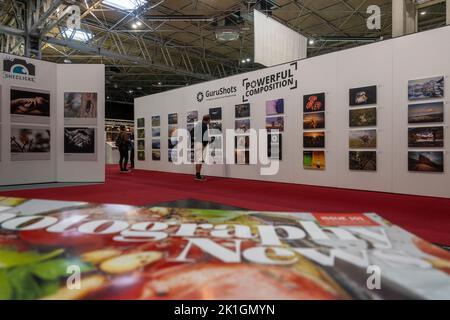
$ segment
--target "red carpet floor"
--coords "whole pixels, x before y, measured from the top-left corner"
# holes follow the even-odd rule
[[[102,203],[115,203],[137,205],[145,205],[167,201],[186,199],[193,199],[217,202],[223,204],[255,210],[280,211],[352,212],[375,212],[386,219],[427,240],[435,243],[450,246],[450,199],[411,196],[308,186],[211,177],[205,182],[198,182],[193,180],[193,176],[167,173],[144,171],[137,170],[129,174],[122,174],[118,172],[116,166],[106,166],[106,184],[1,192],[1,196],[11,196],[42,199],[83,201]]]

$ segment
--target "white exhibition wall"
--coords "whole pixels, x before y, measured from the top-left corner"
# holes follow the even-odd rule
[[[53,182],[101,182],[105,181],[104,132],[104,65],[63,65],[5,54],[0,54],[0,58],[2,62],[2,75],[0,79],[1,93],[0,130],[0,185],[10,185]],[[27,92],[33,91],[48,93],[50,98],[50,120],[48,124],[48,117],[17,115],[11,114],[11,89],[16,89]],[[89,119],[84,124],[82,118],[78,124],[70,123],[70,119],[65,119],[64,108],[64,95],[68,92],[97,92],[96,109],[96,118]],[[13,128],[25,129],[50,130],[50,154],[43,152],[24,152],[20,154],[11,150],[11,137]],[[65,128],[83,128],[94,129],[96,133],[95,142],[95,152],[86,156],[85,154],[65,154]],[[14,71],[4,61],[17,61],[17,58],[34,70],[28,70],[19,64]]]
[[[356,189],[442,197],[450,197],[450,158],[447,151],[450,141],[448,126],[450,119],[449,105],[450,87],[450,27],[437,29],[312,58],[297,61],[297,69],[290,63],[135,99],[135,119],[145,118],[145,161],[136,161],[136,168],[141,169],[193,174],[193,165],[176,165],[168,161],[168,113],[178,113],[178,127],[186,128],[186,116],[189,111],[199,110],[199,118],[209,112],[209,108],[222,107],[223,128],[234,129],[235,105],[242,104],[246,93],[245,83],[289,69],[298,85],[290,85],[248,97],[251,109],[251,128],[264,130],[266,113],[265,101],[284,98],[283,156],[278,174],[271,176],[260,175],[261,165],[209,165],[204,168],[205,175]],[[408,80],[445,76],[444,123],[417,126],[444,126],[444,148],[408,148],[408,104],[431,101],[408,101]],[[349,110],[354,108],[349,106],[349,89],[377,85],[377,126],[369,128],[377,130],[377,166],[376,171],[357,171],[349,169],[349,130]],[[303,96],[322,92],[326,95],[325,126],[326,143],[325,148],[326,170],[312,170],[303,168]],[[408,151],[436,151],[444,150],[444,172],[412,172],[408,170]],[[152,147],[151,116],[161,116],[161,160],[152,160]],[[228,89],[222,94],[216,91],[223,87]],[[213,98],[210,92],[216,92]]]

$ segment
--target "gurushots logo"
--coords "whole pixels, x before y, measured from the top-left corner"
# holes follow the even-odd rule
[[[204,98],[204,96],[203,92],[198,92],[197,96],[197,100],[198,102],[202,102]]]
[[[8,57],[3,60],[3,64],[4,78],[7,79],[19,80],[28,81],[34,82],[36,73],[34,64],[30,63],[23,59],[15,58],[8,58]]]
[[[205,93],[201,92],[198,92],[197,96],[197,100],[198,102],[202,102],[206,96],[207,101],[215,100],[224,98],[236,96],[237,91],[237,87],[235,86],[231,86],[229,87],[222,87],[218,89],[212,90],[208,90],[207,89]]]
[[[243,79],[243,86],[245,91],[242,97],[242,102],[247,102],[249,97],[257,95],[266,92],[278,89],[287,87],[292,90],[297,88],[297,80],[294,79],[294,70],[297,70],[297,62],[295,62],[290,64],[288,68],[270,75],[265,76],[257,79],[251,80],[247,78]]]

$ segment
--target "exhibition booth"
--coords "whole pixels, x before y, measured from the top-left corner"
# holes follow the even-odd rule
[[[104,182],[105,178],[104,94],[105,80],[104,65],[58,64],[4,54],[0,54],[3,65],[0,81],[1,93],[0,132],[0,185],[9,185],[56,182]]]
[[[193,174],[192,163],[177,164],[177,158],[184,155],[176,150],[182,128],[189,131],[206,113],[211,115],[210,129],[217,129],[215,146],[210,149],[214,164],[205,166],[204,175],[387,192],[450,198],[448,160],[445,141],[449,139],[449,112],[443,111],[449,106],[450,42],[450,26],[441,28],[250,72],[135,99],[135,122],[137,142],[136,169]],[[256,144],[268,146],[267,158],[279,160],[279,170],[273,175],[260,174],[265,166],[251,147]],[[268,129],[266,135],[252,134],[252,129]],[[226,161],[228,150],[232,149],[234,163]],[[237,132],[229,139],[225,133],[227,129]]]

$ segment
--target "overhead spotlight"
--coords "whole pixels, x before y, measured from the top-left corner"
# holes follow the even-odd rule
[[[138,88],[137,86],[137,90],[142,90],[142,87],[139,86]]]
[[[246,60],[244,59],[240,62],[245,63],[246,63]]]
[[[427,12],[425,11],[421,11],[420,14],[422,15],[426,15]]]
[[[64,63],[69,64],[73,62],[69,59],[67,58],[66,58],[64,59]]]
[[[158,85],[162,85],[162,82],[158,82]]]
[[[133,92],[133,90],[129,90],[128,93],[132,94]]]
[[[315,41],[314,39],[310,39],[309,41],[309,45],[314,45]]]
[[[246,62],[250,62],[251,60],[252,59],[248,58],[247,57]]]
[[[107,99],[110,99],[110,96],[107,96]]]
[[[142,26],[142,22],[138,20],[136,23],[137,26]]]
[[[113,85],[116,90],[118,87],[118,86],[119,85],[115,84]]]
[[[138,27],[136,23],[133,23],[132,26],[133,29],[136,29]]]

